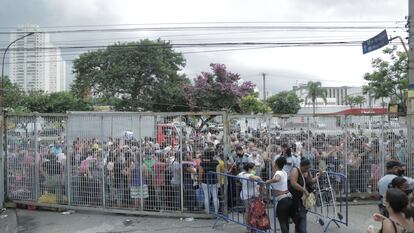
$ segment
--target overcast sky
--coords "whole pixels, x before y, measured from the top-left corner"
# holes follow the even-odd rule
[[[332,26],[349,25],[349,21],[377,21],[374,26],[400,26],[405,24],[393,22],[404,21],[408,11],[408,0],[348,0],[344,1],[322,0],[213,0],[206,1],[184,0],[150,0],[146,1],[128,0],[75,0],[71,1],[51,0],[0,0],[0,31],[10,31],[19,24],[37,24],[43,27],[69,25],[93,25],[161,23],[226,22],[259,22],[270,21],[297,22],[320,21],[322,26]],[[297,83],[303,83],[309,80],[320,80],[325,85],[344,85],[357,86],[363,83],[362,75],[370,70],[370,60],[381,55],[381,50],[363,56],[361,46],[346,47],[305,47],[269,48],[265,49],[185,54],[187,65],[184,71],[191,79],[198,73],[207,70],[210,63],[225,63],[230,70],[241,74],[243,79],[253,81],[261,89],[262,82],[261,73],[268,73],[267,84],[268,91],[272,93],[289,89]],[[155,38],[160,37],[176,43],[247,41],[285,42],[308,41],[360,41],[376,35],[382,29],[372,30],[341,30],[312,31],[255,31],[243,30],[236,32],[213,31],[208,33],[204,31],[180,32],[163,32],[105,33],[81,35],[77,34],[63,35],[51,35],[54,43],[61,46],[76,44],[108,44],[117,40],[130,42],[134,38]],[[405,35],[402,29],[387,29],[389,35]],[[9,38],[3,35],[0,39],[0,46],[5,47]],[[200,48],[188,49],[180,49],[184,52],[204,51],[209,49]],[[65,54],[69,67],[76,54]],[[342,20],[344,24],[334,23]]]

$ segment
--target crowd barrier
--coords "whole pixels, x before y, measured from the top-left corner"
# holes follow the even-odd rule
[[[239,175],[235,175],[213,172],[209,172],[211,177],[225,180],[222,185],[209,183],[209,195],[206,199],[213,202],[211,205],[210,210],[216,217],[213,228],[217,225],[220,220],[231,222],[257,232],[277,232],[277,215],[270,186],[265,184],[262,180],[255,181]],[[323,227],[323,232],[327,231],[331,223],[335,223],[338,228],[342,224],[348,227],[348,204],[347,183],[347,178],[343,174],[331,172],[326,172],[319,179],[314,186],[314,191],[316,198],[316,205],[308,211],[317,218],[317,222]],[[216,201],[219,206],[218,212],[213,208],[215,200],[214,195],[217,195],[217,189],[219,194],[223,190],[227,190],[227,195],[221,197]],[[318,172],[317,170],[311,170],[314,174]],[[311,219],[310,215],[307,220]]]
[[[216,218],[213,228],[217,225],[220,220],[237,224],[244,227],[250,231],[262,233],[269,232],[277,232],[276,211],[273,204],[271,195],[268,188],[264,182],[260,180],[255,181],[241,176],[237,176],[224,173],[209,172],[210,177],[217,177],[225,181],[218,190],[226,190],[227,195],[221,196],[219,212],[211,208],[211,212]],[[217,190],[215,186],[220,185],[210,182],[208,185],[210,194],[214,195]],[[214,203],[214,198],[208,195],[207,200],[212,199]]]
[[[326,171],[324,175],[319,178],[314,186],[315,193],[316,199],[316,206],[308,212],[315,214],[317,218],[317,222],[324,228],[324,232],[327,231],[331,223],[333,223],[339,228],[341,224],[348,226],[348,210],[349,205],[348,188],[348,183],[347,178],[344,174]],[[315,174],[320,171],[316,170],[312,170],[312,173]]]

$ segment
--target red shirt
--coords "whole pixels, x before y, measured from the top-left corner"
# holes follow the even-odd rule
[[[153,182],[152,183],[154,187],[158,187],[166,185],[165,184],[165,168],[166,164],[158,161],[154,164],[153,168],[154,174],[153,178]]]

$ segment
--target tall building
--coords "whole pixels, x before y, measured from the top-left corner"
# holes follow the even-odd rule
[[[9,75],[11,82],[16,84],[25,91],[36,90],[42,90],[48,92],[56,92],[66,90],[66,79],[65,62],[62,58],[61,53],[59,48],[54,48],[53,44],[51,43],[49,34],[42,32],[38,25],[22,25],[17,28],[16,33],[11,35],[10,41],[12,41],[19,37],[23,36],[30,32],[35,32],[35,34],[18,41],[11,47],[9,59]]]

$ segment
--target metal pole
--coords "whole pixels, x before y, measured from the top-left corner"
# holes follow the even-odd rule
[[[180,153],[179,157],[180,156],[180,192],[181,208],[181,212],[185,211],[184,210],[184,179],[183,174],[184,176],[183,165],[183,151],[182,146],[183,148],[182,138],[182,134],[177,133],[179,137],[180,149],[179,151]],[[182,117],[180,114],[179,121],[179,122],[181,126],[181,121]]]
[[[101,195],[102,201],[102,208],[105,209],[106,207],[106,178],[105,173],[104,154],[105,156],[104,147],[104,128],[103,130],[104,124],[104,117],[102,114],[100,121],[101,119],[100,129],[100,133],[101,151],[101,155],[102,169],[101,173],[102,177],[102,197]]]
[[[0,180],[2,179],[4,180],[7,179],[7,175],[6,177],[2,177],[4,176],[4,161],[3,154],[4,153],[0,152]],[[0,181],[0,209],[4,208],[3,207],[4,197],[4,187],[3,186],[5,182],[2,182]],[[3,135],[4,134],[0,133],[1,134],[0,141],[0,145],[4,145],[2,144],[6,142],[3,142]],[[0,131],[3,131],[4,128],[2,127],[0,127]],[[0,151],[2,151],[3,146],[2,148],[1,146]]]
[[[34,181],[35,193],[34,198],[35,198],[34,202],[38,203],[37,202],[40,196],[40,156],[38,161],[37,157],[36,159],[38,152],[38,131],[37,126],[38,118],[37,114],[35,114],[34,119],[34,145],[35,163],[35,172],[34,176],[35,180]],[[40,150],[39,153],[40,155]]]
[[[224,154],[224,158],[225,166],[227,162],[229,157],[230,151],[230,133],[229,118],[227,110],[223,115],[223,134]],[[225,176],[223,195],[224,202],[223,203],[223,209],[224,215],[228,215],[228,210],[227,206],[228,202],[228,178],[229,177]],[[225,169],[225,173],[227,173],[227,169]]]
[[[263,79],[263,101],[267,100],[266,99],[266,73],[262,73]]]
[[[409,33],[408,42],[409,46],[408,57],[408,68],[409,88],[409,92],[413,92],[414,90],[412,86],[414,85],[414,40],[413,42],[414,25],[413,21],[414,15],[414,1],[409,1],[409,12],[408,17]],[[413,127],[412,129],[413,123],[413,115],[414,111],[413,107],[414,101],[412,95],[408,94],[407,102],[407,129],[408,147],[409,159],[413,154]],[[412,169],[411,167],[408,169]]]
[[[385,144],[384,137],[384,129],[383,125],[384,119],[384,115],[381,115],[381,129],[380,134],[379,145],[381,161],[381,178],[384,175],[385,171],[385,151],[384,142]]]
[[[142,117],[140,114],[138,119],[139,123],[139,129],[138,134],[139,148],[140,154],[139,152],[139,157],[140,163],[139,161],[140,167],[140,184],[141,192],[140,203],[140,210],[143,211],[144,211],[144,195],[143,190],[144,176],[143,169],[141,169],[145,166],[143,163],[143,155],[145,151],[142,150],[142,146],[143,142],[142,137]],[[133,127],[131,127],[131,131],[133,131]],[[136,157],[135,159],[137,159]],[[132,122],[132,119],[131,120]]]
[[[72,153],[70,153],[74,151],[74,147],[72,146],[70,146],[71,139],[70,130],[71,130],[69,121],[70,117],[70,114],[68,114],[66,120],[66,149],[67,157],[66,161],[67,183],[67,195],[68,207],[72,206],[71,205],[72,191]]]
[[[5,137],[5,133],[6,129],[4,122],[5,117],[3,109],[4,95],[4,62],[6,54],[10,47],[16,42],[26,37],[34,34],[34,32],[30,32],[30,33],[16,39],[9,44],[4,51],[2,59],[2,66],[1,73],[0,88],[1,86],[0,93],[0,118],[0,127],[3,127],[0,131],[0,143],[1,141],[0,156],[1,161],[0,164],[4,170],[2,172],[0,168],[1,173],[0,176],[0,182],[2,183],[0,186],[0,194],[1,208],[5,199],[4,196],[4,191],[5,187],[7,190],[7,156],[4,154],[7,154],[7,142],[4,137]]]
[[[404,49],[408,56],[409,52],[404,41],[401,36],[394,36],[396,37],[392,37],[388,40],[391,41],[395,39],[399,39]]]
[[[348,163],[349,159],[348,152],[348,139],[349,141],[348,132],[348,119],[346,115],[344,117],[344,130],[345,134],[344,149],[344,160],[345,158],[344,164],[344,168],[345,174],[348,178],[349,177],[348,170]],[[347,179],[346,181],[348,181]]]

